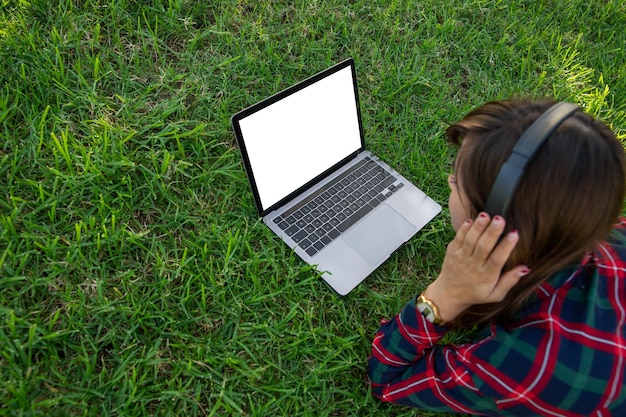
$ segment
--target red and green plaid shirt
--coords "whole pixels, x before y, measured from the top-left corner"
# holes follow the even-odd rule
[[[436,411],[498,416],[626,416],[626,219],[621,219],[608,240],[596,246],[593,252],[579,266],[561,271],[537,289],[532,301],[519,313],[519,319],[506,326],[491,324],[482,329],[472,343],[457,346],[438,344],[449,330],[429,323],[416,309],[414,299],[410,301],[394,319],[384,323],[376,334],[368,364],[368,373],[374,395],[385,401]]]

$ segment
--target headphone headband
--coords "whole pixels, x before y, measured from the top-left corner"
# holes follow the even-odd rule
[[[511,154],[498,173],[488,197],[484,210],[492,216],[499,215],[506,216],[511,201],[516,191],[519,182],[522,177],[528,163],[548,138],[560,124],[580,107],[570,103],[562,102],[554,105],[543,114],[525,131],[512,150]]]

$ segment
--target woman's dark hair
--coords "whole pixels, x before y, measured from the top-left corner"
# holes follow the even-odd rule
[[[527,265],[532,271],[513,288],[502,302],[472,306],[456,318],[458,327],[469,327],[491,319],[502,320],[511,319],[530,297],[538,286],[559,270],[581,261],[596,242],[606,237],[622,210],[625,190],[625,163],[624,148],[607,125],[580,110],[565,120],[547,140],[529,163],[511,203],[507,217],[507,231],[517,229],[520,239],[505,269],[520,264]],[[535,120],[556,102],[551,100],[511,99],[490,102],[468,113],[463,119],[449,127],[446,132],[449,141],[458,146],[462,143],[455,166],[458,184],[466,196],[467,210],[473,219],[482,209],[497,175],[520,136]]]

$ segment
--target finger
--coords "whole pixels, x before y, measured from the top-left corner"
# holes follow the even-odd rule
[[[476,255],[481,256],[486,260],[496,246],[504,230],[506,222],[502,216],[496,215],[491,221],[485,229],[477,242],[475,251]]]
[[[471,226],[468,230],[465,236],[463,243],[463,248],[467,253],[471,255],[474,251],[476,247],[476,244],[485,231],[489,224],[491,220],[487,213],[481,212],[476,218]]]
[[[519,241],[519,235],[517,231],[513,230],[505,235],[504,237],[491,252],[487,260],[485,265],[488,270],[501,270],[505,265],[514,249]]]
[[[498,302],[502,301],[511,289],[524,277],[528,275],[531,271],[527,266],[520,265],[502,274],[490,296],[491,302]]]
[[[467,219],[459,228],[456,233],[455,237],[447,247],[452,250],[457,250],[462,247],[464,241],[467,233],[471,227],[473,223],[472,219]]]

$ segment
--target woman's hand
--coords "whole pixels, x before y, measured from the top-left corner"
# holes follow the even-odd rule
[[[448,245],[441,272],[437,279],[426,289],[425,296],[438,306],[443,321],[450,322],[469,306],[502,301],[510,289],[524,276],[530,272],[527,266],[519,265],[502,274],[503,268],[519,239],[517,231],[510,232],[499,241],[505,227],[505,220],[500,216],[494,216],[493,220],[485,213],[481,213],[474,221],[468,220],[461,225],[453,241]]]

